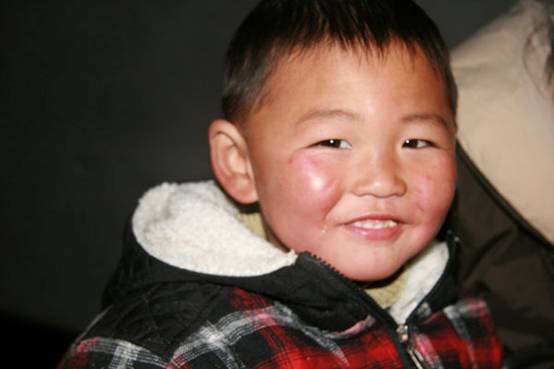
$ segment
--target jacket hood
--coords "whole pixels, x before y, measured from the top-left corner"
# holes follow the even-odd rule
[[[126,234],[126,240],[122,258],[106,292],[105,305],[124,297],[128,294],[154,283],[195,282],[237,287],[264,295],[289,306],[306,321],[331,330],[345,329],[367,317],[367,303],[360,303],[366,296],[362,290],[323,262],[308,254],[283,251],[258,236],[236,218],[239,211],[213,181],[199,183],[177,184],[163,184],[148,191],[140,200]],[[407,278],[397,301],[390,309],[390,313],[397,322],[403,322],[443,276],[449,256],[449,249],[445,243],[435,243],[410,262],[405,271]]]

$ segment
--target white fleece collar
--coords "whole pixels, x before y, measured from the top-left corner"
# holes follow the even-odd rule
[[[446,242],[439,243],[435,242],[407,264],[405,273],[407,273],[406,282],[398,299],[391,307],[389,311],[398,324],[405,322],[409,315],[436,284],[444,272],[449,256],[449,251]]]
[[[207,182],[178,184],[163,184],[150,190],[143,196],[133,217],[133,230],[138,242],[152,256],[176,267],[199,273],[223,276],[243,277],[267,274],[283,267],[294,264],[298,256],[293,252],[285,252],[275,247],[268,242],[254,235],[249,229],[236,219],[237,210],[211,180]]]
[[[286,252],[257,236],[236,218],[238,210],[223,194],[213,181],[181,184],[162,184],[150,190],[141,198],[132,220],[134,234],[140,245],[152,256],[172,266],[194,272],[219,276],[248,277],[264,275],[295,263],[298,255],[292,251]],[[390,309],[391,315],[399,322],[403,322],[409,314],[436,283],[442,274],[448,258],[448,249],[445,243],[435,243],[408,264],[406,268],[407,280],[398,300]]]

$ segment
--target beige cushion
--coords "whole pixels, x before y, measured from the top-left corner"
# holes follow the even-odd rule
[[[480,170],[502,196],[537,230],[550,242],[554,242],[554,94],[545,74],[545,64],[551,48],[547,32],[549,17],[547,9],[538,1],[524,0],[509,12],[501,16],[454,50],[452,54],[452,63],[460,94],[458,119],[460,143]]]

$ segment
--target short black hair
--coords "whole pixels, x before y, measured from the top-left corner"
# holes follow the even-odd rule
[[[358,48],[383,54],[392,42],[398,42],[414,52],[420,49],[438,74],[443,78],[447,92],[449,105],[453,114],[456,115],[457,99],[457,90],[450,66],[449,52],[436,25],[423,10],[411,0],[262,0],[243,21],[232,38],[226,55],[222,105],[224,115],[227,120],[237,122],[245,118],[259,102],[266,81],[283,57],[298,51],[309,50],[325,42],[339,45],[346,48]]]

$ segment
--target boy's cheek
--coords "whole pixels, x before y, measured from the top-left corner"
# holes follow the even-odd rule
[[[454,196],[457,176],[454,159],[446,158],[443,160],[438,161],[424,172],[417,174],[411,181],[416,190],[418,201],[418,208],[433,219],[441,219],[447,212],[451,205]]]
[[[313,155],[309,153],[298,153],[291,158],[288,163],[289,171],[290,175],[288,179],[289,183],[300,202],[306,204],[305,209],[313,211],[316,207],[321,213],[329,210],[336,202],[340,196],[339,179],[341,176],[339,166],[332,161],[326,160],[317,155]]]

